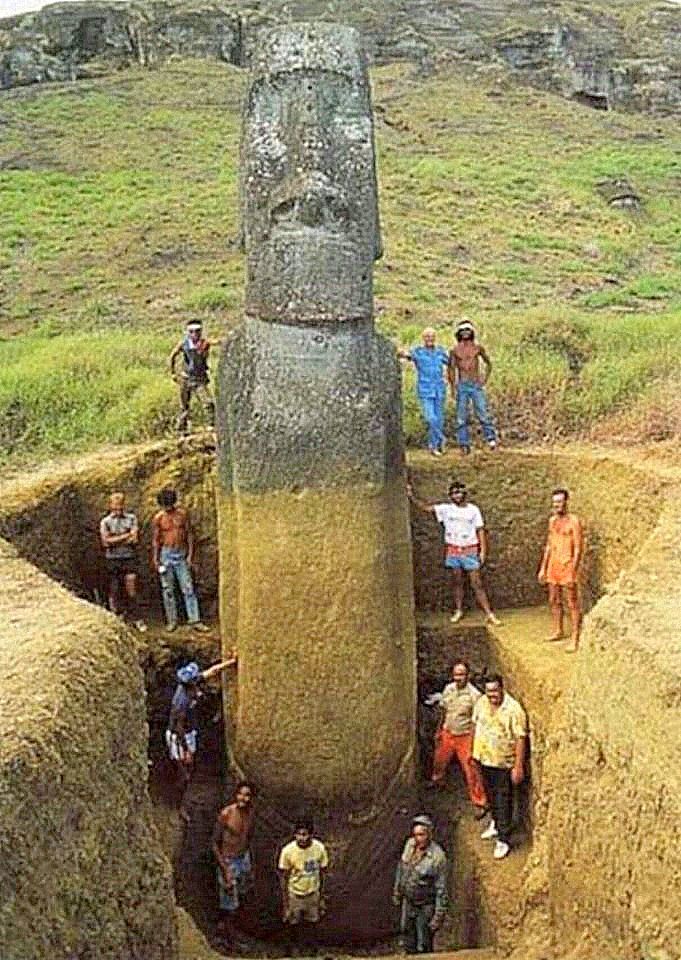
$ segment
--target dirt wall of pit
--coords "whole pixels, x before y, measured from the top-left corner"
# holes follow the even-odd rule
[[[217,566],[216,523],[213,472],[214,446],[195,439],[189,443],[157,443],[134,447],[100,451],[71,463],[65,462],[3,485],[3,501],[0,505],[0,535],[11,541],[22,556],[81,597],[105,605],[108,583],[104,557],[99,540],[99,522],[108,510],[108,497],[113,490],[125,493],[127,508],[137,514],[140,526],[139,568],[142,607],[153,616],[162,615],[158,580],[151,566],[151,521],[158,508],[156,497],[162,486],[172,486],[177,490],[182,503],[190,510],[195,536],[195,582],[203,616],[211,618],[217,614]]]
[[[681,775],[678,762],[681,726],[681,517],[670,498],[658,526],[643,544],[635,564],[622,574],[588,619],[560,723],[545,761],[543,785],[547,815],[539,839],[543,881],[557,942],[571,958],[616,957],[620,960],[671,960],[678,957],[681,940]],[[534,888],[541,886],[535,871]]]
[[[587,610],[621,569],[628,567],[656,522],[661,509],[664,481],[655,475],[603,456],[545,451],[535,453],[502,451],[493,455],[477,453],[463,460],[453,456],[437,461],[421,453],[410,456],[410,473],[418,498],[431,502],[448,500],[447,487],[452,480],[462,480],[468,485],[469,499],[481,506],[491,544],[484,575],[493,605],[499,608],[527,606],[545,602],[545,588],[538,584],[536,576],[546,535],[552,489],[561,486],[571,490],[571,509],[583,520],[587,537],[581,588]],[[430,516],[413,507],[411,512],[416,606],[420,610],[444,611],[452,607],[449,574],[443,569],[443,544],[441,526]]]
[[[566,485],[572,493],[571,508],[584,519],[587,542],[582,588],[585,605],[588,609],[622,568],[628,567],[659,516],[665,482],[655,474],[604,456],[544,452],[506,451],[495,455],[475,454],[464,461],[453,456],[437,461],[420,452],[409,456],[409,472],[419,497],[432,501],[446,498],[449,481],[462,478],[469,485],[469,495],[483,510],[490,537],[490,551],[484,577],[495,607],[530,606],[545,601],[545,590],[537,583],[536,573],[546,533],[552,488]],[[217,540],[214,476],[214,445],[199,436],[180,443],[159,443],[100,452],[3,485],[3,501],[0,505],[0,534],[12,542],[23,556],[82,597],[105,602],[107,581],[105,565],[98,538],[99,522],[106,511],[109,492],[122,489],[140,521],[140,574],[142,601],[152,615],[161,616],[159,585],[151,567],[151,520],[157,509],[156,494],[165,485],[174,486],[191,515],[196,535],[195,583],[204,617],[217,617],[218,587]],[[444,611],[451,607],[451,586],[443,564],[442,530],[432,517],[411,509],[415,601],[418,610]]]
[[[0,540],[0,699],[0,955],[6,960],[172,960],[177,952],[171,870],[161,851],[147,792],[147,733],[144,686],[135,638],[112,616],[76,598],[20,558],[12,547]]]

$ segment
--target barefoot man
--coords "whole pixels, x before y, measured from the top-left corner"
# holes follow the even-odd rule
[[[578,587],[579,570],[583,552],[583,535],[581,523],[577,516],[568,512],[569,492],[560,487],[552,492],[552,515],[549,520],[547,539],[538,575],[539,582],[548,584],[549,601],[554,626],[549,641],[559,641],[563,634],[563,591],[565,596],[571,620],[571,642],[567,650],[574,653],[578,648],[581,622],[581,614]]]
[[[218,814],[212,841],[212,850],[218,866],[217,878],[221,916],[220,927],[226,938],[236,946],[237,939],[234,922],[252,883],[252,865],[249,847],[254,824],[253,787],[246,781],[241,781],[235,788],[233,802],[224,807]]]
[[[485,565],[488,549],[488,538],[481,513],[477,505],[467,501],[467,491],[464,483],[456,481],[449,486],[449,502],[433,504],[422,501],[415,496],[412,485],[407,484],[407,494],[411,502],[421,511],[431,513],[444,528],[445,550],[444,566],[452,571],[454,610],[450,619],[453,624],[459,622],[463,616],[464,584],[464,572],[468,575],[478,604],[484,613],[489,624],[498,626],[502,624],[493,612],[482,581],[481,568]]]

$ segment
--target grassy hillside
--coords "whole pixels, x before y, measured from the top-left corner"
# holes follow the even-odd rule
[[[385,258],[376,269],[377,325],[398,343],[410,343],[425,324],[434,324],[449,343],[452,321],[464,312],[477,322],[496,365],[489,389],[505,434],[519,440],[598,430],[671,435],[681,423],[676,400],[681,344],[681,140],[677,121],[596,111],[510,84],[494,70],[418,78],[412,66],[391,66],[374,73]],[[172,428],[176,389],[165,373],[166,356],[189,316],[202,316],[213,336],[239,322],[242,298],[242,259],[233,242],[237,232],[236,190],[240,102],[246,78],[238,69],[209,62],[174,62],[155,72],[131,71],[101,80],[4,93],[0,121],[0,460],[15,461],[160,434]],[[609,207],[597,189],[599,179],[625,176],[643,199],[641,211],[634,215]],[[405,394],[407,435],[418,441],[421,426],[409,388]]]

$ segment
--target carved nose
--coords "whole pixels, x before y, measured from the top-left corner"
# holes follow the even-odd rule
[[[298,154],[299,164],[305,171],[312,171],[324,169],[327,150],[326,138],[320,125],[314,124],[306,124],[301,130],[299,141]]]

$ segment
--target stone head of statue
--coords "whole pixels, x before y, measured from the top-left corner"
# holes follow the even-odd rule
[[[247,260],[246,312],[250,316],[287,324],[330,325],[372,318],[372,263],[381,253],[380,244],[373,125],[367,68],[356,30],[328,23],[300,23],[271,30],[261,36],[252,63],[252,77],[244,112],[240,182],[243,243]]]

